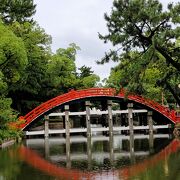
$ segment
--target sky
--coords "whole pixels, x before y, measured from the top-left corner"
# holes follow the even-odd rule
[[[110,45],[103,44],[103,41],[98,38],[98,32],[105,34],[107,31],[106,27],[106,23],[104,19],[104,12],[110,12],[112,5],[112,0],[34,0],[35,4],[37,4],[36,10],[36,14],[34,18],[39,24],[43,28],[45,29],[46,33],[52,36],[52,49],[54,53],[58,48],[66,48],[71,43],[75,43],[82,49],[77,52],[76,61],[77,68],[85,65],[91,67],[95,74],[99,75],[103,79],[109,75],[111,66],[114,66],[114,63],[107,64],[103,65],[97,65],[95,61],[101,59],[104,55],[104,53],[110,49]]]
[[[45,29],[46,33],[52,36],[52,49],[54,53],[58,48],[67,48],[70,43],[74,43],[79,46],[81,50],[77,52],[76,61],[77,68],[85,65],[91,67],[95,74],[99,75],[101,78],[101,80],[109,76],[111,67],[116,66],[113,62],[102,65],[97,65],[95,61],[101,59],[108,50],[112,47],[111,44],[104,44],[103,41],[98,38],[98,32],[104,35],[107,33],[106,23],[104,19],[104,12],[110,13],[112,5],[113,0],[34,0],[35,4],[37,4],[36,11],[34,18],[38,23],[41,27]],[[165,6],[169,0],[161,0]],[[179,0],[173,0],[173,2],[177,2]]]

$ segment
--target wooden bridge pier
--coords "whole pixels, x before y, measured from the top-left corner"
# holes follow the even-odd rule
[[[64,107],[65,111],[65,125],[66,133],[66,137],[70,136],[70,128],[69,115],[69,105],[65,105]]]
[[[44,122],[44,134],[45,138],[48,138],[49,136],[49,116],[45,115],[47,116],[44,116],[45,121]]]
[[[110,100],[107,101],[108,109],[108,119],[109,131],[109,135],[112,136],[113,134],[113,123],[112,110],[112,101]]]
[[[133,125],[133,110],[132,112],[133,108],[133,103],[128,103],[128,121],[129,127],[130,135],[133,135],[134,134]]]
[[[91,105],[90,101],[86,101],[85,103],[86,109],[86,123],[87,133],[87,137],[90,137],[91,135],[91,128],[90,115],[90,105]]]
[[[148,111],[147,118],[149,129],[149,145],[150,153],[153,153],[154,142],[153,133],[153,124],[152,113],[153,115],[152,111]]]
[[[64,112],[55,112],[44,116],[44,130],[32,131],[27,131],[26,130],[25,135],[29,136],[34,135],[44,135],[46,139],[47,138],[48,138],[50,134],[63,134],[66,136],[64,137],[70,136],[71,133],[86,133],[87,137],[89,137],[95,132],[102,132],[107,133],[111,135],[115,132],[120,133],[123,131],[129,132],[130,135],[133,135],[135,130],[136,131],[149,130],[149,136],[153,136],[153,131],[157,129],[162,129],[167,128],[168,130],[169,126],[167,125],[153,125],[152,114],[152,112],[148,112],[148,110],[142,109],[133,109],[133,103],[128,103],[127,108],[126,110],[112,110],[112,104],[113,106],[112,100],[107,100],[106,103],[106,109],[100,110],[96,110],[91,109],[91,102],[87,101],[84,103],[85,107],[85,111],[79,112],[70,112],[69,107],[69,105],[64,105]],[[76,117],[84,117],[85,127],[81,127],[75,128],[71,126],[70,119],[71,116]],[[56,117],[55,120],[58,116],[58,119],[64,117],[64,128],[51,129],[50,126],[49,121],[54,120],[52,117]],[[126,121],[125,119],[123,120],[128,122],[123,126],[117,125],[119,126],[114,126],[113,123],[113,117],[119,114],[121,116],[122,114],[127,116]],[[103,126],[103,122],[101,121],[102,126],[98,127],[96,126],[92,126],[93,122],[93,118],[101,117],[105,117],[104,120],[107,119],[108,121],[108,125]],[[145,125],[140,125],[138,121],[137,114],[136,116],[134,115],[138,113],[138,115],[143,113],[145,118],[146,115],[146,120]],[[95,123],[98,123],[96,119]],[[150,143],[150,147],[151,145],[153,143]]]

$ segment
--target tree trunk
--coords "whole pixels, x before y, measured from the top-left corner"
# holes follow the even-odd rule
[[[171,58],[171,56],[169,56],[167,52],[164,50],[162,50],[164,49],[156,45],[155,47],[157,51],[163,55],[167,62],[171,64],[171,65],[177,69],[177,71],[179,71],[180,73],[180,63],[179,63]]]
[[[176,101],[177,101],[178,105],[180,105],[180,97],[178,95],[168,82],[166,80],[166,85],[167,89],[171,92]]]

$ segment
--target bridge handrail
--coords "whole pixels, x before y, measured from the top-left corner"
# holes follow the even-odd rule
[[[130,100],[134,100],[133,101],[141,103],[149,107],[150,107],[166,116],[167,117],[171,120],[174,120],[172,121],[176,122],[176,111],[172,110],[168,109],[170,108],[165,107],[158,103],[150,99],[143,97],[139,95],[131,94],[130,94],[126,97]],[[120,91],[119,96],[121,97],[125,97],[126,95],[124,90],[122,91]]]

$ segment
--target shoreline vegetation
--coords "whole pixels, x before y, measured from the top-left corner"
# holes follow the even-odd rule
[[[22,131],[16,130],[0,130],[0,148],[3,148],[13,144],[16,142],[20,142],[23,136],[23,135]]]

